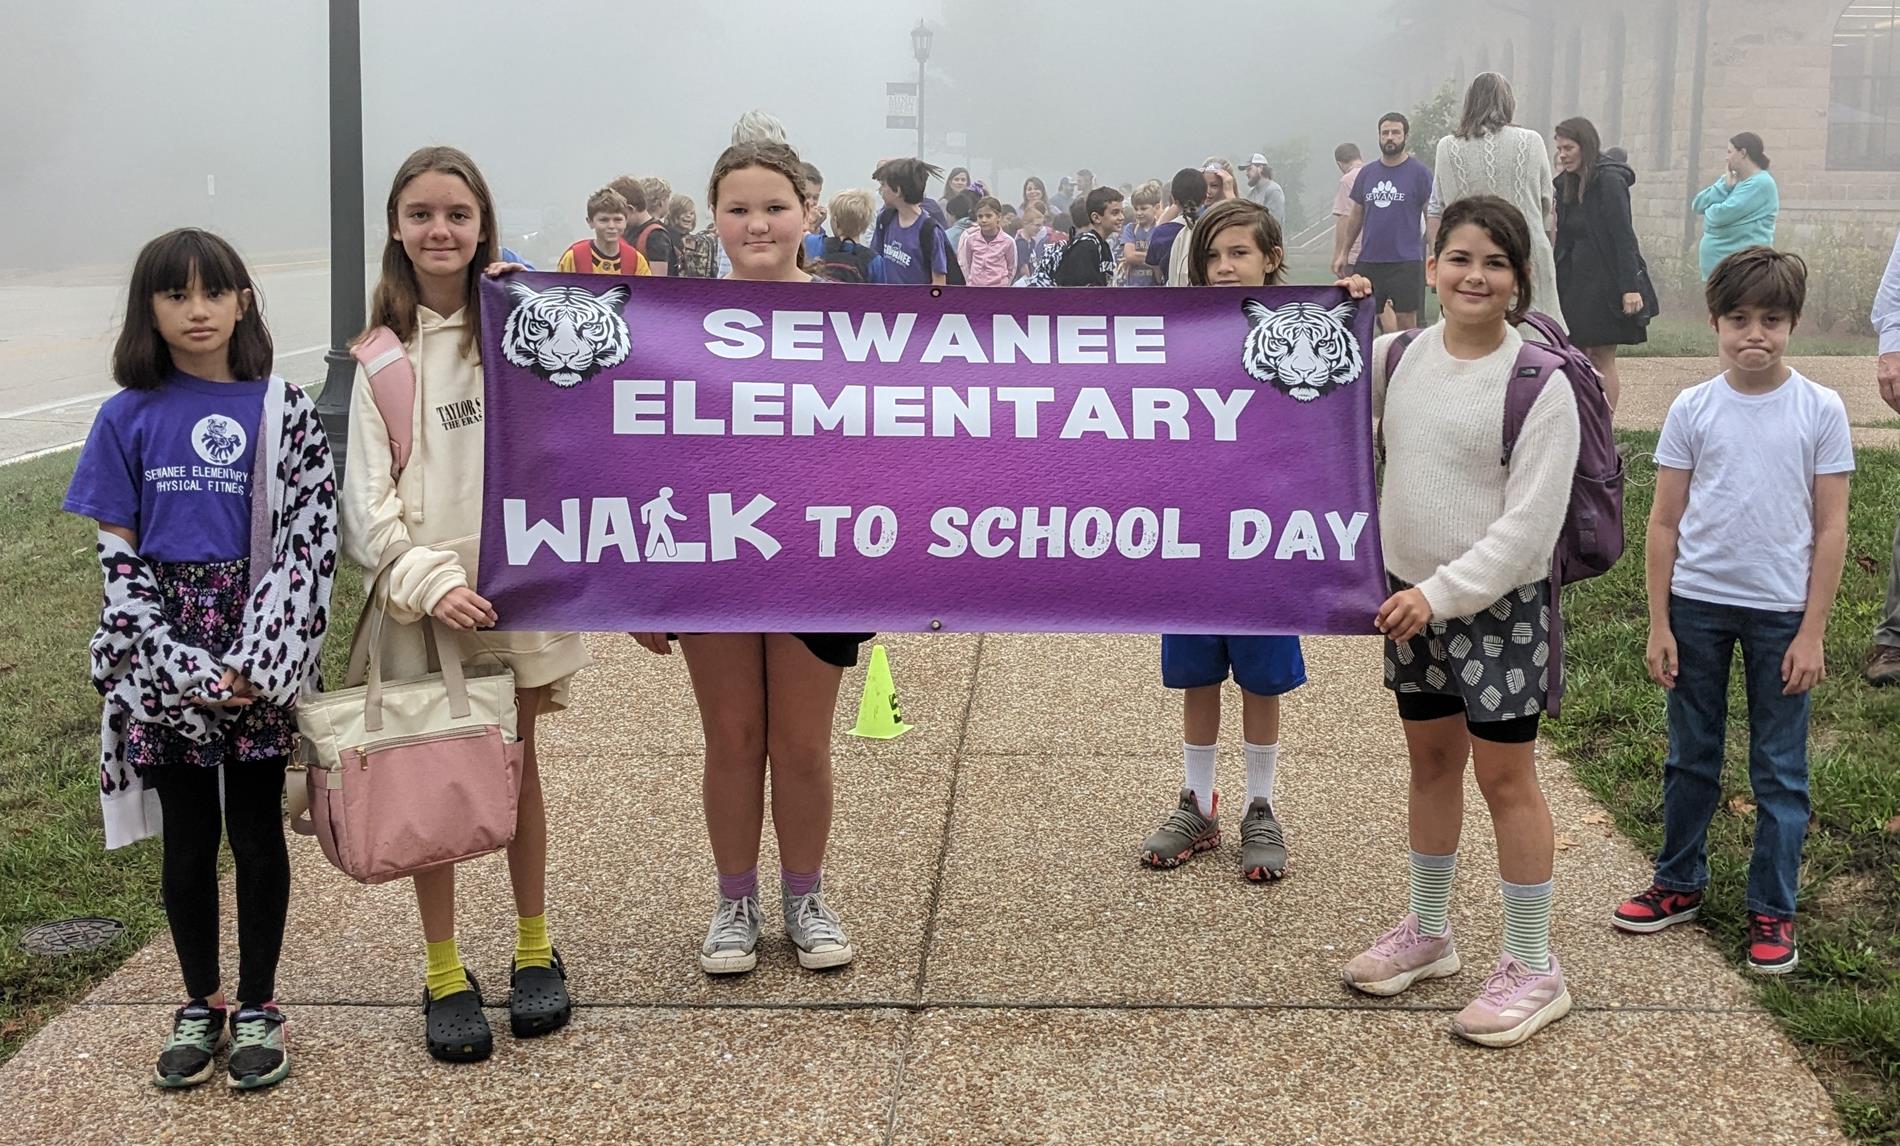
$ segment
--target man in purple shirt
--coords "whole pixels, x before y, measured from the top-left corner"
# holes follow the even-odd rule
[[[1424,293],[1424,217],[1432,187],[1433,173],[1408,151],[1409,120],[1397,111],[1386,114],[1379,122],[1380,162],[1361,167],[1350,194],[1354,206],[1347,222],[1345,243],[1335,246],[1338,252],[1349,250],[1355,240],[1363,240],[1355,271],[1373,282],[1375,310],[1386,332],[1415,328]],[[1335,254],[1334,274],[1343,274],[1343,254]],[[1394,313],[1389,320],[1384,313],[1389,302]]]

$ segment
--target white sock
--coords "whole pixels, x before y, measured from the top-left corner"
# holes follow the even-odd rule
[[[1218,745],[1198,746],[1184,742],[1183,750],[1185,779],[1183,784],[1194,793],[1203,815],[1211,817],[1214,813],[1215,774]]]
[[[1255,798],[1264,798],[1271,804],[1272,800],[1279,748],[1277,744],[1259,745],[1243,741],[1243,751],[1247,772],[1246,806],[1250,807]]]

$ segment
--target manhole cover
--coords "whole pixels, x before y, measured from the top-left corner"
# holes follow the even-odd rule
[[[92,950],[110,943],[125,930],[124,922],[115,919],[95,917],[62,920],[40,925],[20,936],[19,946],[28,953],[37,956],[60,956]]]

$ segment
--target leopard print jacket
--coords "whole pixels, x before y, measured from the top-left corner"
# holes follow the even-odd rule
[[[221,658],[177,640],[162,616],[162,591],[148,563],[114,534],[99,531],[97,549],[105,584],[101,626],[89,645],[93,682],[105,700],[101,724],[101,798],[109,850],[158,832],[157,799],[126,759],[125,736],[130,720],[162,724],[197,742],[209,741],[235,715],[233,710],[199,707],[186,698],[214,692],[226,668],[249,680],[258,697],[280,705],[291,705],[306,689],[315,688],[337,558],[338,532],[337,485],[329,447],[311,399],[298,388],[273,378],[266,402],[271,480],[256,486],[268,499],[267,518],[259,507],[253,522],[269,521],[269,542],[253,538],[253,566],[270,561],[266,572],[253,572],[242,635]]]

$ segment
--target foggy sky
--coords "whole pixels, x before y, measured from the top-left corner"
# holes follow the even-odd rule
[[[586,195],[618,174],[663,175],[703,208],[706,176],[740,112],[760,106],[784,120],[794,144],[827,175],[827,193],[869,183],[877,159],[915,151],[913,132],[885,130],[885,82],[916,79],[908,32],[921,16],[937,30],[926,90],[926,123],[967,135],[967,154],[931,147],[925,157],[947,166],[966,161],[1012,202],[1028,172],[1048,181],[1086,165],[1108,183],[1163,178],[1216,152],[1241,163],[1259,147],[1280,167],[1309,163],[1308,211],[1330,187],[1332,145],[1350,137],[1371,151],[1376,119],[1394,97],[1378,63],[1397,57],[1384,19],[1390,0],[1202,0],[1188,8],[1120,0],[826,0],[822,3],[681,0],[667,5],[581,0],[362,0],[365,196],[373,227],[397,162],[415,146],[444,142],[465,148],[485,171],[507,221],[554,211],[581,237]],[[170,227],[195,223],[221,230],[251,256],[324,250],[328,240],[328,6],[321,1],[62,0],[59,4],[9,4],[0,56],[0,217],[6,220],[0,267],[124,265],[143,241]]]

